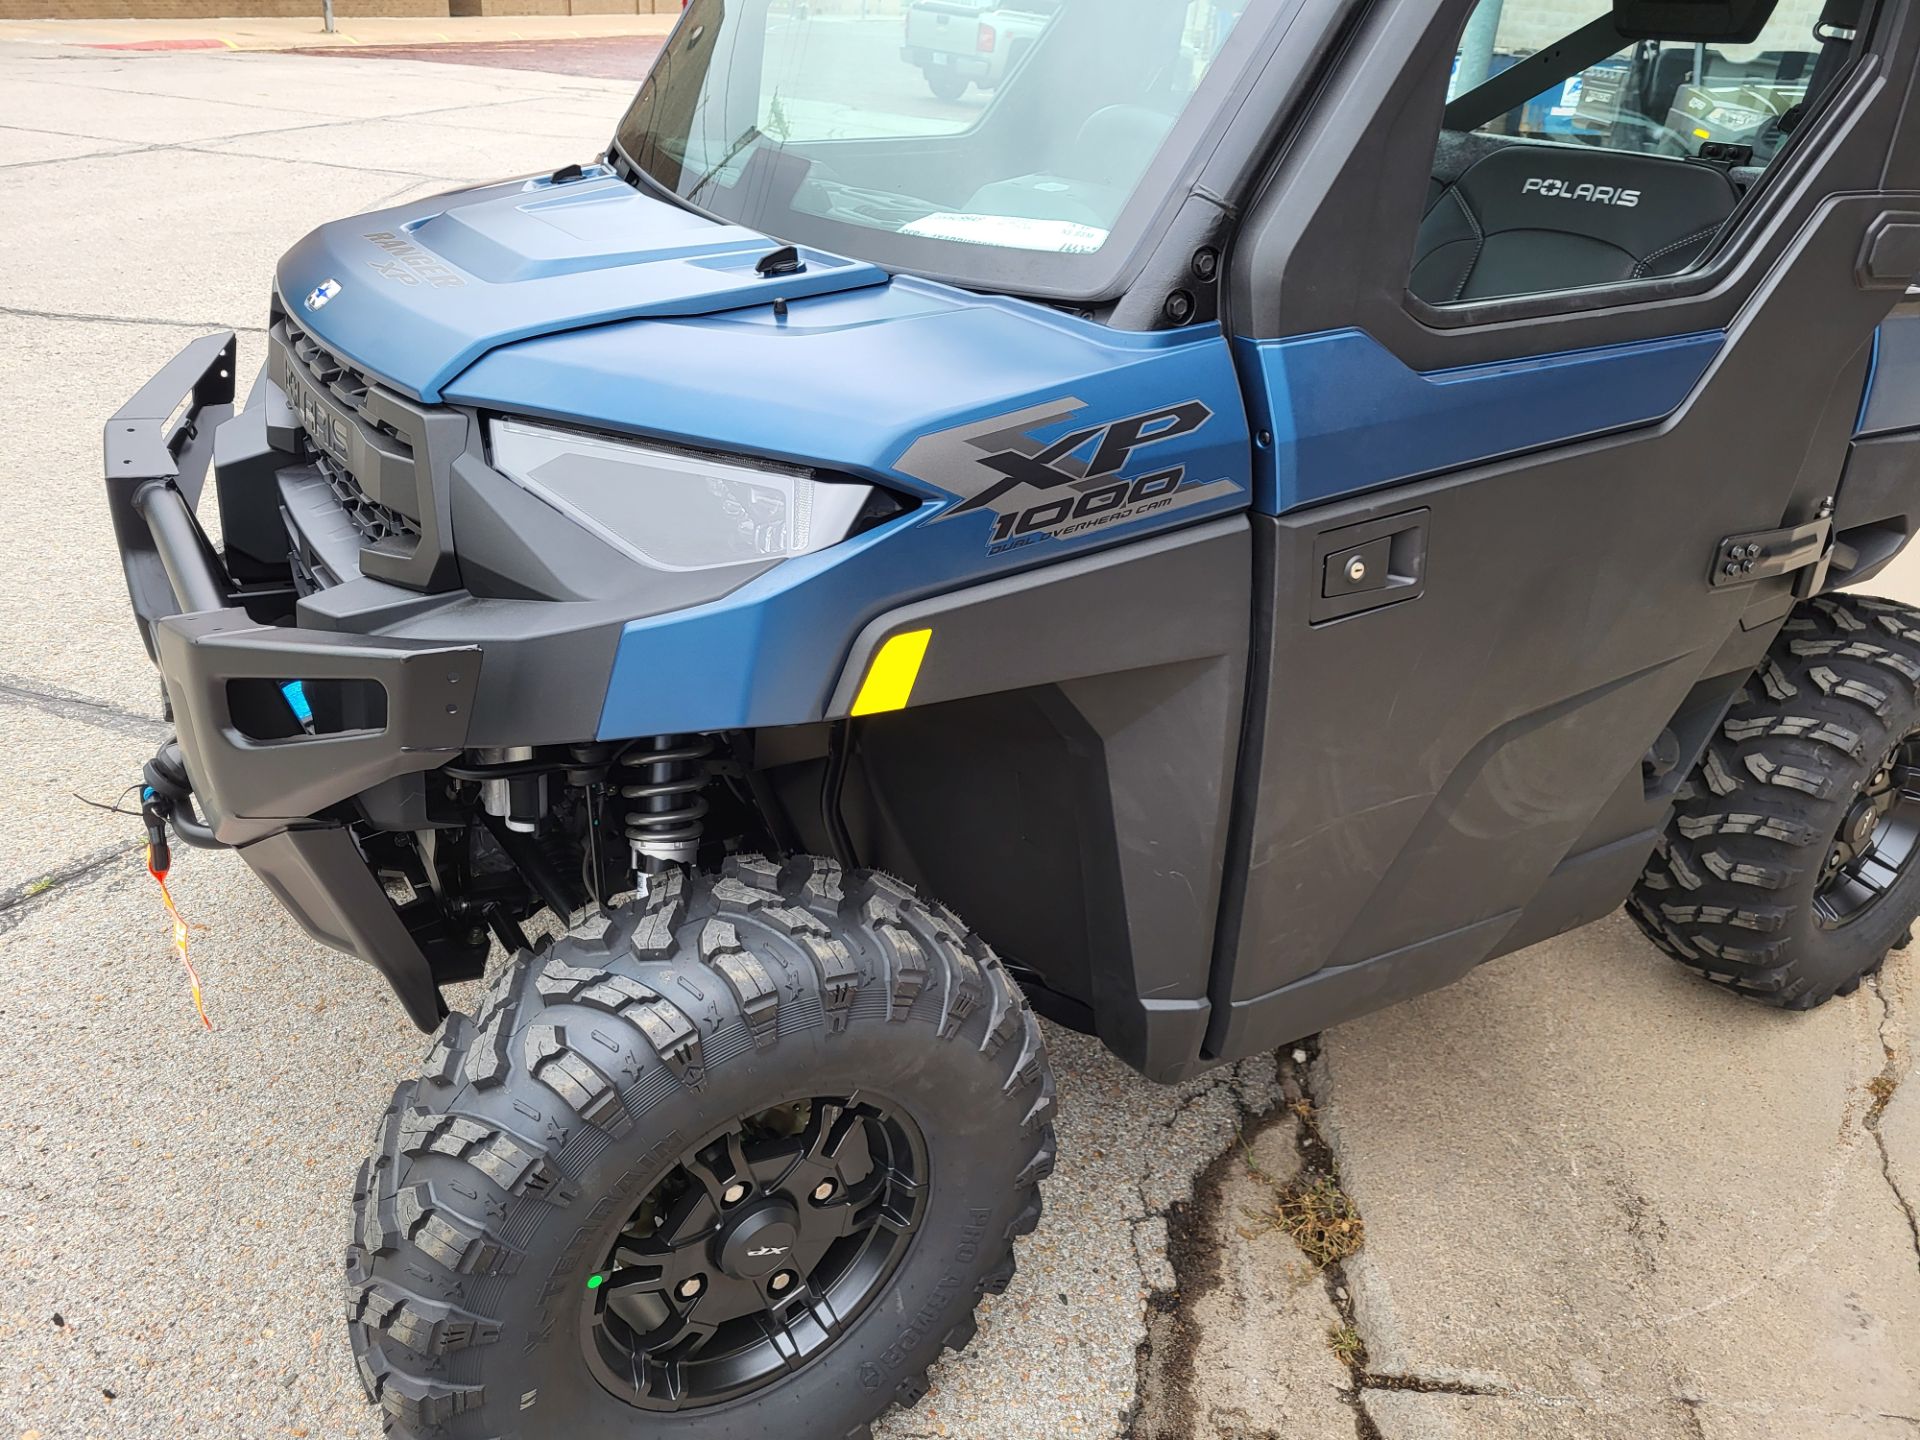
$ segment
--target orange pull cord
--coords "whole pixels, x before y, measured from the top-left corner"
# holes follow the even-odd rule
[[[188,975],[192,994],[200,1019],[207,1030],[214,1030],[204,1005],[200,979],[189,957],[189,927],[180,914],[167,884],[169,869],[156,866],[153,845],[147,846],[147,869],[159,887],[162,900],[171,921],[173,947]]]

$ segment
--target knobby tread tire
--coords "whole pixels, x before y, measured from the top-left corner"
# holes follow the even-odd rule
[[[826,1405],[806,1434],[858,1440],[889,1403],[911,1405],[925,1394],[928,1363],[972,1340],[979,1297],[1004,1291],[1015,1275],[1013,1241],[1038,1225],[1041,1183],[1054,1167],[1054,1087],[1037,1021],[996,955],[947,909],[891,877],[808,857],[785,864],[740,856],[715,875],[659,876],[648,898],[513,957],[493,978],[473,1016],[451,1015],[429,1051],[421,1078],[398,1086],[353,1186],[353,1232],[346,1254],[346,1320],[356,1367],[389,1433],[411,1440],[532,1440],[557,1418],[515,1375],[515,1358],[553,1340],[558,1302],[530,1317],[526,1298],[540,1268],[554,1269],[541,1300],[554,1295],[568,1260],[553,1261],[554,1236],[579,1241],[618,1207],[584,1183],[598,1161],[624,1144],[651,1161],[657,1110],[697,1105],[715,1079],[742,1067],[778,1067],[783,1048],[846,1045],[858,1029],[929,1055],[971,1106],[1005,1112],[990,1149],[1007,1172],[1002,1193],[965,1202],[1000,1218],[960,1292],[941,1295],[941,1323],[889,1348],[895,1372],[876,1384],[872,1362],[841,1384],[843,1416]],[[656,1425],[661,1436],[759,1433],[702,1426],[705,1410],[663,1415],[620,1407],[620,1427]],[[604,1433],[590,1424],[569,1432],[582,1440]],[[833,1364],[840,1341],[812,1364]],[[794,1435],[790,1419],[769,1430]]]
[[[1853,800],[1899,742],[1920,726],[1920,611],[1894,602],[1856,595],[1833,595],[1801,603],[1790,616],[1759,669],[1746,681],[1679,794],[1674,816],[1629,900],[1628,912],[1658,948],[1717,984],[1763,1004],[1804,1011],[1851,992],[1881,965],[1889,948],[1904,943],[1920,905],[1920,865],[1909,869],[1867,916],[1840,928],[1822,928],[1812,908],[1826,857]]]

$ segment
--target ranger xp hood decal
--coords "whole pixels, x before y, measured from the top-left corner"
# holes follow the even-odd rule
[[[1191,476],[1176,442],[1195,435],[1212,419],[1212,410],[1195,398],[1044,439],[1039,436],[1075,419],[1088,407],[1071,398],[922,437],[896,465],[897,470],[962,496],[936,523],[988,508],[996,518],[988,539],[990,553],[999,553],[1050,538],[1064,539],[1147,515],[1179,509],[1242,488],[1231,479]]]

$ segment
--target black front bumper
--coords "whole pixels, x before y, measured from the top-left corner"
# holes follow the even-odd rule
[[[164,682],[196,801],[217,840],[236,848],[314,939],[369,960],[388,977],[412,1019],[424,1029],[436,1027],[442,1012],[431,964],[363,857],[347,824],[317,817],[386,781],[438,768],[467,745],[480,680],[481,646],[260,623],[247,609],[261,594],[233,578],[195,514],[213,457],[215,431],[234,417],[235,339],[230,332],[198,340],[153,378],[104,427],[104,469],[111,513],[137,623]],[[247,694],[246,682],[356,682],[384,692],[384,713],[378,726],[253,738],[235,716],[235,696]]]
[[[465,830],[471,820],[431,773],[469,749],[582,744],[598,740],[615,659],[627,624],[723,598],[757,571],[668,572],[636,564],[490,466],[477,411],[417,400],[339,356],[276,310],[268,338],[268,366],[236,414],[234,337],[222,333],[191,344],[106,425],[104,472],[136,621],[164,680],[194,798],[218,842],[238,849],[313,936],[379,967],[423,1028],[438,1023],[437,984],[474,974],[471,914],[449,913],[429,868],[401,860],[399,870],[431,889],[396,907],[366,856],[395,872],[394,847],[438,845],[433,831]],[[205,488],[216,502],[223,548],[216,550],[197,519]],[[315,715],[307,724],[281,691],[299,681]]]

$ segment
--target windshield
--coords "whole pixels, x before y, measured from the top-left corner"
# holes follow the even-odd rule
[[[1114,278],[1165,201],[1252,46],[1253,13],[1272,9],[1280,0],[697,0],[693,0],[616,132],[617,152],[660,185],[715,215],[773,236],[904,269],[1014,290],[1091,296]]]

